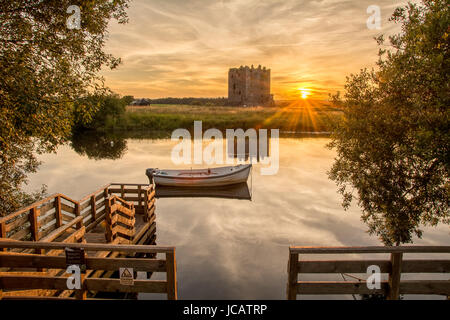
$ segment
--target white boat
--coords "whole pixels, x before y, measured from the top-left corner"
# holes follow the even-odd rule
[[[155,183],[155,185],[185,187],[209,187],[230,185],[245,182],[247,181],[252,165],[249,164],[245,165],[240,165],[215,168],[201,169],[179,170],[163,170],[150,168],[145,171],[150,180],[150,183]]]

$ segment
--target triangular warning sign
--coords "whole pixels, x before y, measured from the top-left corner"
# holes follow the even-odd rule
[[[133,285],[134,283],[134,277],[133,268],[120,268],[119,272],[120,276],[120,283],[123,285]]]
[[[132,276],[130,272],[127,268],[124,268],[123,273],[122,271],[121,277],[127,278],[131,278]]]

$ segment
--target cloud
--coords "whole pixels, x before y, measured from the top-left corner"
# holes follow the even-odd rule
[[[130,94],[137,97],[188,96],[227,96],[227,73],[229,68],[244,65],[262,65],[272,69],[272,90],[276,98],[285,98],[294,88],[311,86],[322,97],[343,87],[345,76],[362,68],[373,66],[376,59],[377,48],[373,37],[381,33],[392,33],[399,28],[387,22],[395,6],[405,3],[399,0],[394,4],[387,0],[381,0],[375,3],[381,7],[382,21],[382,30],[369,30],[365,23],[369,16],[366,12],[367,7],[374,4],[372,0],[313,0],[309,1],[289,0],[280,1],[264,0],[133,0],[129,10],[130,22],[126,25],[111,24],[109,29],[110,35],[106,50],[123,59],[124,63],[116,70],[103,72],[108,85],[114,90],[122,94]]]

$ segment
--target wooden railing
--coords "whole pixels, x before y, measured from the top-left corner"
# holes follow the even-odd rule
[[[78,201],[72,199],[62,194],[55,194],[0,219],[0,238],[37,241],[43,239],[47,241],[61,241],[70,242],[84,232],[86,233],[93,229],[106,218],[108,199],[115,196],[119,196],[123,203],[132,203],[136,213],[143,214],[147,225],[141,230],[142,232],[134,236],[135,243],[143,244],[146,240],[148,235],[155,230],[155,191],[153,185],[115,183],[106,185]],[[77,221],[75,229],[80,233],[71,236],[69,231],[74,232],[74,228],[59,229],[69,223],[73,224],[73,220],[80,216],[84,217]],[[46,236],[50,234],[55,235],[51,240]],[[0,247],[0,251],[6,251]],[[64,238],[64,236],[72,238]]]
[[[155,190],[154,185],[142,184],[131,184],[115,183],[111,183],[108,187],[108,193],[118,195],[122,199],[128,202],[132,202],[133,203],[137,213],[141,213],[145,214],[149,217],[154,213],[155,207]]]
[[[134,205],[127,202],[119,197],[115,195],[109,197],[106,202],[106,241],[112,243],[133,243],[133,240],[135,232],[135,212]]]
[[[412,259],[404,260],[402,255],[410,253],[450,253],[450,246],[413,246],[381,247],[289,247],[287,298],[295,301],[297,294],[315,295],[320,294],[381,294],[390,299],[398,299],[400,294],[413,294],[450,295],[450,280],[401,280],[402,273],[450,273],[450,260],[418,260]],[[369,289],[365,281],[298,281],[298,274],[367,273],[367,268],[372,265],[379,266],[381,273],[388,274],[388,281],[382,281],[380,289]],[[386,253],[390,254],[390,260],[343,260],[313,261],[299,260],[299,255],[322,254],[364,254]]]
[[[66,268],[66,258],[62,256],[50,256],[35,254],[27,254],[19,253],[13,254],[0,252],[0,267],[14,268],[15,271],[23,269],[29,272],[0,272],[0,299],[28,298],[33,299],[54,299],[59,297],[51,296],[25,296],[31,290],[50,290],[70,293],[58,298],[70,298],[71,295],[78,299],[86,299],[88,291],[134,293],[142,292],[149,293],[165,293],[168,299],[173,300],[177,299],[176,260],[174,247],[169,247],[149,245],[122,245],[100,244],[40,242],[6,240],[0,240],[0,248],[53,251],[68,248],[81,248],[88,252],[111,252],[128,254],[140,253],[145,255],[161,253],[166,255],[164,259],[99,257],[99,255],[91,256],[87,254],[85,260],[87,272],[85,276],[81,276],[81,287],[77,290],[68,290]],[[166,280],[134,280],[132,285],[121,284],[120,279],[107,277],[90,277],[86,275],[97,275],[101,272],[107,272],[111,274],[121,268],[133,268],[133,271],[156,272],[166,272]],[[38,272],[43,269],[61,270],[60,274],[56,276],[47,272]],[[35,268],[37,272],[29,273],[30,268]]]

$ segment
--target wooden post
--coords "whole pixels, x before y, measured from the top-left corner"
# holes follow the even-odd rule
[[[57,196],[55,199],[55,209],[56,223],[57,227],[61,227],[63,223],[61,209],[61,200],[60,196]]]
[[[111,200],[112,199],[109,198],[105,199],[105,219],[106,223],[105,228],[105,237],[107,242],[109,243],[113,241],[112,236],[112,222],[111,204]]]
[[[5,221],[1,221],[3,222],[0,222],[0,238],[7,238],[6,234],[6,230]],[[2,251],[6,252],[7,250],[7,248],[0,248],[0,252]]]
[[[146,188],[144,194],[144,199],[143,214],[144,220],[145,222],[149,221],[148,212],[148,194],[149,196],[148,190],[150,189]]]
[[[30,209],[29,216],[29,220],[31,225],[30,227],[33,241],[37,241],[39,240],[38,227],[37,216],[38,218],[37,209],[38,208],[34,207]]]
[[[77,201],[75,204],[75,213],[76,217],[79,217],[81,214],[80,205]],[[81,229],[83,226],[84,225],[83,220],[79,220],[81,221],[77,223],[77,229]]]
[[[124,199],[125,195],[124,189],[124,185],[122,183],[121,188],[121,198]]]
[[[176,267],[175,248],[173,252],[167,252],[166,255],[166,263],[167,283],[167,294],[168,300],[177,300],[177,282]]]
[[[399,293],[401,277],[402,261],[402,259],[403,253],[399,252],[401,253],[391,253],[391,271],[389,275],[389,290],[387,299],[392,300],[398,300],[399,298]]]
[[[291,253],[290,251],[289,255],[288,268],[288,273],[287,294],[287,299],[290,300],[296,300],[297,294],[298,271],[298,261],[299,257],[298,253]]]
[[[138,207],[141,208],[142,206],[142,188],[140,184],[138,187]],[[145,215],[145,210],[144,213]]]
[[[91,196],[90,200],[91,212],[92,218],[92,222],[95,222],[96,220],[96,207],[95,194]]]

